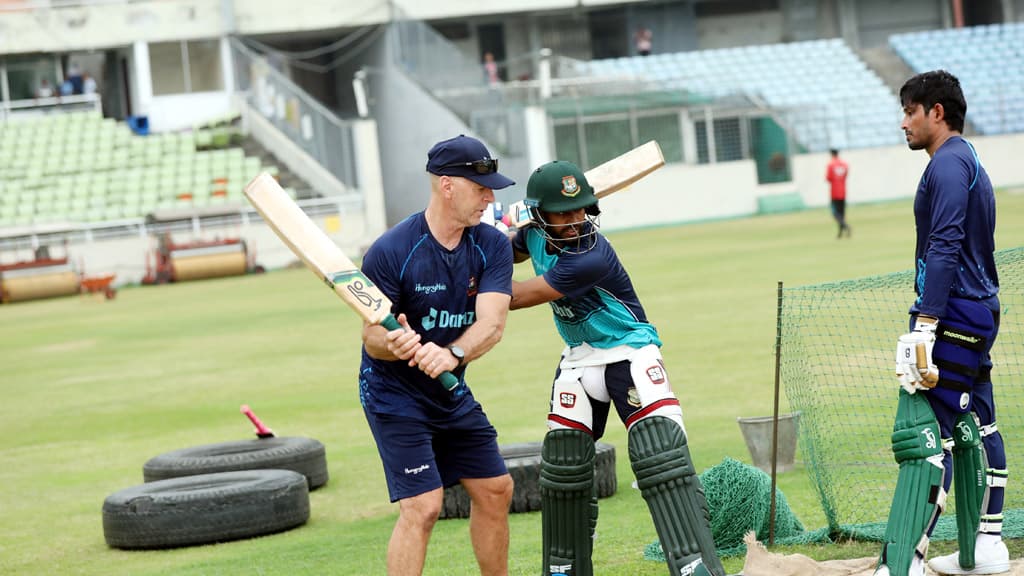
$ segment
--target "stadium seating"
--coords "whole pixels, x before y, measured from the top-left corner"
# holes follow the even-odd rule
[[[0,227],[63,222],[92,222],[139,218],[160,209],[197,208],[219,203],[243,203],[242,188],[251,178],[264,170],[276,173],[276,166],[264,166],[258,157],[246,157],[242,148],[200,149],[195,132],[170,133],[136,136],[124,122],[103,118],[95,112],[76,112],[10,120],[0,124]]]
[[[656,83],[666,90],[680,90],[713,98],[735,95],[744,95],[769,109],[790,131],[804,148],[810,151],[823,151],[832,147],[853,148],[900,144],[899,106],[891,89],[840,39],[820,40],[639,56],[590,61],[580,64],[583,73],[595,76],[632,76]]]
[[[889,45],[915,73],[944,68],[959,78],[968,104],[967,119],[980,134],[989,135],[1024,131],[1024,107],[1021,103],[1024,92],[1024,24],[1020,22],[899,34],[890,37]]]

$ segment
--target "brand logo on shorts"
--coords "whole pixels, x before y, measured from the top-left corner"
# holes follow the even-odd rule
[[[564,392],[559,394],[559,401],[562,407],[567,408],[574,408],[576,401],[576,395],[572,393]]]
[[[648,368],[646,372],[651,382],[656,385],[664,384],[666,379],[664,368],[660,365],[656,365]]]
[[[627,401],[631,406],[638,407],[642,406],[638,391],[635,387],[630,387],[627,392]]]
[[[970,395],[965,392],[960,397],[960,407],[963,411],[969,406],[970,402]]]
[[[404,472],[407,474],[417,475],[422,472],[426,470],[430,469],[430,465],[425,464],[415,468],[405,468]]]

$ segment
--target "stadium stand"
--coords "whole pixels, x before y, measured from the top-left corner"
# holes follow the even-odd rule
[[[9,120],[0,125],[0,227],[65,222],[93,222],[143,217],[157,210],[202,208],[211,205],[243,202],[242,188],[251,178],[263,171],[278,173],[277,166],[263,164],[260,157],[247,156],[241,147],[231,146],[232,141],[207,130],[139,136],[134,135],[126,123],[104,118],[95,112],[75,112]]]
[[[1018,104],[1024,97],[1024,24],[1020,22],[897,34],[890,37],[889,46],[915,73],[938,69],[945,69],[960,78],[968,105],[967,119],[981,135],[993,135],[1024,131],[1024,109]]]
[[[800,144],[808,151],[824,151],[834,147],[846,149],[900,144],[898,125],[899,108],[892,90],[840,38],[799,42],[661,54],[581,62],[582,71],[594,76],[630,76],[660,82],[666,90],[680,90],[713,98],[742,94],[761,101],[765,107],[779,110],[782,122],[789,127]]]

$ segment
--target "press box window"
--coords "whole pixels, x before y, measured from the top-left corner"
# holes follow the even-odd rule
[[[218,91],[223,89],[223,84],[219,40],[202,40],[155,43],[149,44],[149,52],[153,92],[154,96],[185,93]]]

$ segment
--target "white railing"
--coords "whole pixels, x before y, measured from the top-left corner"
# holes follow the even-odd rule
[[[6,121],[15,116],[33,116],[54,113],[62,113],[70,111],[93,110],[98,114],[102,114],[102,101],[98,94],[88,94],[86,95],[75,95],[25,99],[10,101],[0,101],[0,120]]]

